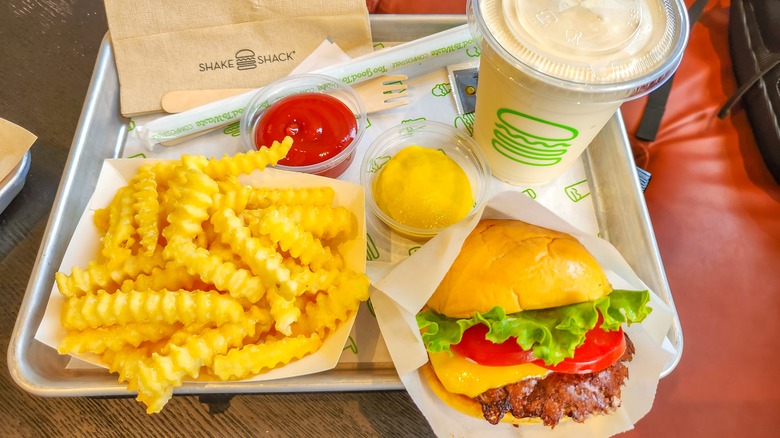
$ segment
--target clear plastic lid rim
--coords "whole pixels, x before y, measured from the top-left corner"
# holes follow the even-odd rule
[[[650,72],[627,81],[600,83],[585,83],[568,80],[556,77],[539,70],[512,55],[490,34],[482,31],[486,25],[479,4],[483,0],[467,0],[467,7],[466,11],[470,30],[475,41],[479,44],[487,43],[503,60],[519,71],[551,87],[558,89],[565,89],[569,92],[600,96],[590,96],[597,101],[615,101],[638,98],[651,92],[657,88],[673,75],[680,63],[689,37],[689,22],[686,8],[681,4],[680,0],[663,0],[669,11],[670,19],[675,20],[679,23],[679,33],[668,50],[672,55]]]

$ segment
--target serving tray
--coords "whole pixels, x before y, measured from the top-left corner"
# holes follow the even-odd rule
[[[8,361],[10,372],[18,384],[28,392],[44,396],[125,396],[130,393],[105,369],[69,368],[67,357],[61,356],[53,349],[35,340],[35,334],[42,318],[57,271],[76,225],[94,189],[104,159],[122,157],[130,121],[119,114],[119,84],[110,41],[107,36],[101,44],[91,82],[51,214],[11,338]],[[640,278],[674,310],[674,304],[654,235],[621,116],[618,111],[589,146],[582,158],[589,182],[600,233],[619,250]],[[279,380],[260,382],[189,382],[175,390],[176,394],[231,394],[246,393],[397,390],[404,388],[390,362],[353,362],[340,364],[328,372]],[[459,15],[382,15],[370,17],[374,41],[397,42],[411,41],[464,23],[466,17]],[[666,339],[676,352],[665,368],[662,377],[672,372],[680,359],[684,340],[676,312],[675,319]]]

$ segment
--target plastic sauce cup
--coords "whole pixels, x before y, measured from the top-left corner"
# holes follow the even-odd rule
[[[450,125],[439,122],[426,120],[402,123],[389,129],[378,136],[367,149],[360,167],[360,181],[366,191],[366,202],[370,212],[393,231],[402,235],[416,239],[426,239],[434,236],[446,228],[422,228],[400,222],[381,209],[374,193],[375,186],[384,166],[400,152],[411,146],[431,149],[443,153],[462,169],[469,181],[474,204],[465,218],[472,217],[487,200],[491,190],[490,170],[483,154],[480,149],[469,135]],[[386,199],[398,196],[407,191],[399,187],[398,193],[385,193]],[[426,210],[434,215],[429,206],[410,204],[410,208]]]
[[[360,99],[353,89],[334,78],[318,74],[300,74],[284,78],[267,85],[255,95],[244,110],[240,124],[241,140],[245,150],[253,150],[262,145],[257,144],[259,125],[265,112],[285,99],[295,96],[316,93],[335,98],[345,105],[347,114],[351,112],[355,119],[356,132],[351,142],[338,152],[321,161],[298,165],[277,164],[275,168],[336,178],[344,173],[354,160],[356,149],[366,129],[367,117]],[[294,128],[284,134],[293,137],[293,149],[304,144],[305,137],[316,137],[327,133],[321,132],[333,127],[334,123],[328,123],[328,118],[333,116],[326,109],[308,106],[294,117],[319,118],[323,120],[293,120]],[[308,124],[315,132],[308,136],[305,131]],[[277,142],[283,139],[285,135],[281,135]]]

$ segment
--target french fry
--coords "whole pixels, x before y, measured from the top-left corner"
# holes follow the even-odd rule
[[[61,294],[67,297],[80,297],[86,293],[95,292],[99,290],[114,291],[127,279],[136,278],[141,275],[149,274],[155,269],[164,265],[162,253],[162,248],[158,246],[151,257],[141,256],[129,256],[120,263],[100,263],[94,260],[88,264],[86,270],[74,265],[70,276],[58,271],[55,275],[56,283]]]
[[[194,290],[198,277],[189,274],[186,268],[173,262],[168,262],[165,266],[153,268],[149,274],[140,273],[134,278],[129,278],[122,283],[119,289],[124,292],[129,292],[133,290],[160,290],[164,289],[171,290],[177,290],[181,289]]]
[[[333,254],[330,248],[325,246],[309,232],[304,230],[289,218],[281,215],[278,210],[272,210],[262,216],[257,223],[256,228],[252,230],[255,234],[267,236],[283,250],[290,253],[290,255],[300,260],[303,265],[310,265],[314,269],[339,269],[343,263],[339,256]]]
[[[209,210],[213,203],[213,197],[219,191],[217,183],[205,174],[195,169],[190,169],[181,172],[186,184],[181,187],[179,197],[176,201],[176,206],[168,217],[169,225],[164,229],[163,234],[167,241],[166,247],[163,254],[166,259],[172,259],[173,255],[168,252],[169,248],[179,243],[192,242],[203,230],[202,223],[209,218]]]
[[[270,306],[270,312],[276,321],[275,328],[281,333],[287,335],[291,334],[290,326],[301,316],[301,310],[295,307],[295,296],[289,297],[282,296],[274,287],[268,290],[266,297]]]
[[[211,217],[211,222],[222,237],[223,242],[230,246],[233,251],[238,254],[242,261],[248,265],[254,274],[260,277],[266,285],[280,285],[289,281],[290,277],[289,270],[283,266],[283,257],[275,249],[275,245],[270,245],[263,239],[252,237],[250,231],[232,209],[224,209],[214,213]],[[289,293],[288,297],[295,294]]]
[[[327,290],[341,273],[339,270],[332,270],[320,269],[313,271],[309,267],[298,265],[291,259],[286,259],[285,264],[290,270],[292,280],[299,285],[297,297],[306,292],[313,294],[319,291]]]
[[[238,267],[234,263],[222,260],[220,256],[212,254],[205,248],[201,248],[190,242],[183,242],[168,246],[171,250],[172,257],[184,266],[192,275],[196,275],[203,280],[212,284],[222,291],[226,291],[235,298],[245,298],[255,303],[263,297],[267,288],[263,283],[260,277],[253,275],[250,270]]]
[[[89,352],[102,355],[106,350],[119,351],[127,346],[138,347],[142,342],[157,341],[168,338],[179,330],[182,326],[178,324],[152,323],[132,323],[123,325],[116,325],[81,331],[72,331],[68,333],[58,348],[59,354],[82,353]]]
[[[330,187],[314,187],[316,188],[286,189],[256,188],[252,191],[246,209],[261,209],[276,205],[297,205],[320,206],[331,206],[335,197],[335,191]]]
[[[214,210],[230,209],[236,212],[243,212],[248,204],[252,193],[252,186],[242,186],[235,177],[230,177],[228,180],[218,180],[219,193],[214,196]]]
[[[228,156],[218,159],[214,158],[208,159],[202,156],[198,156],[186,155],[182,156],[182,162],[189,168],[197,168],[207,175],[214,179],[224,179],[230,176],[236,176],[242,174],[248,174],[256,170],[260,170],[268,166],[276,165],[278,161],[284,157],[290,149],[293,141],[291,137],[285,137],[282,142],[275,142],[269,147],[262,147],[256,150],[245,153],[232,156]]]
[[[147,256],[152,255],[158,243],[159,231],[158,225],[159,205],[155,175],[151,165],[145,165],[140,168],[138,173],[130,183],[133,189],[132,197],[134,201],[133,208],[137,232],[140,237],[140,244],[143,250],[142,255]]]
[[[95,292],[100,289],[110,289],[112,285],[116,288],[116,284],[113,280],[108,265],[92,261],[87,266],[85,270],[75,265],[72,269],[70,275],[60,272],[55,273],[55,279],[59,292],[67,298],[83,296],[86,292]]]
[[[270,338],[262,343],[247,345],[239,349],[232,349],[225,355],[217,356],[214,360],[213,371],[221,380],[242,379],[250,375],[259,373],[263,370],[273,368],[300,358],[317,350],[322,345],[322,340],[316,333],[309,336],[283,337],[278,339]]]
[[[110,209],[108,208],[102,208],[95,211],[93,215],[93,222],[97,229],[100,235],[105,235],[109,227]]]
[[[214,357],[220,354],[224,354],[231,348],[242,345],[243,339],[254,334],[255,321],[248,321],[241,323],[228,323],[215,328],[205,329],[197,335],[188,336],[183,344],[169,343],[163,347],[159,353],[153,353],[149,359],[141,361],[138,367],[136,384],[138,389],[138,400],[147,404],[147,413],[154,413],[159,412],[172,395],[173,389],[181,385],[185,377],[198,378],[202,366],[211,367]]]
[[[227,322],[239,322],[243,317],[243,306],[231,297],[212,291],[189,291],[185,290],[171,291],[148,291],[116,292],[112,294],[102,291],[77,298],[69,298],[63,305],[61,317],[62,326],[67,330],[82,330],[118,324],[124,325],[130,323],[165,323],[169,324],[180,323],[186,324],[212,322],[219,324]]]
[[[300,205],[281,205],[279,206],[270,206],[262,209],[248,210],[243,211],[242,216],[251,227],[259,227],[259,223],[265,215],[277,215],[285,217],[299,225],[301,229],[312,234],[315,238],[323,240],[340,239],[350,239],[355,237],[357,221],[353,213],[344,207],[340,207]]]
[[[117,373],[119,382],[126,382],[129,390],[137,390],[137,378],[138,370],[143,361],[148,359],[154,351],[159,350],[160,346],[165,340],[159,341],[153,341],[145,342],[136,347],[128,345],[118,351],[106,350],[101,356],[102,362],[107,365],[110,372]]]
[[[315,300],[306,304],[301,317],[291,328],[292,335],[308,335],[316,333],[323,337],[328,330],[335,330],[340,322],[346,320],[352,312],[356,312],[361,302],[368,299],[368,293],[369,279],[365,275],[352,272],[348,272],[341,275],[329,289],[326,293],[321,292],[317,294]]]
[[[134,236],[133,215],[133,206],[132,187],[128,186],[119,189],[112,202],[109,208],[109,218],[108,229],[103,237],[102,254],[107,260],[109,265],[115,266],[120,264],[131,255],[131,248],[135,242]]]

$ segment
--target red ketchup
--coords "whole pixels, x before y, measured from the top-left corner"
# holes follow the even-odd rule
[[[329,95],[318,93],[303,93],[285,97],[276,102],[263,112],[257,123],[255,134],[255,145],[259,148],[289,136],[293,138],[293,145],[286,157],[279,161],[281,166],[295,167],[306,166],[321,163],[339,154],[355,139],[357,132],[357,122],[353,113],[342,101]],[[316,174],[332,177],[336,177],[343,173],[352,161],[353,155],[333,168],[323,170]]]

